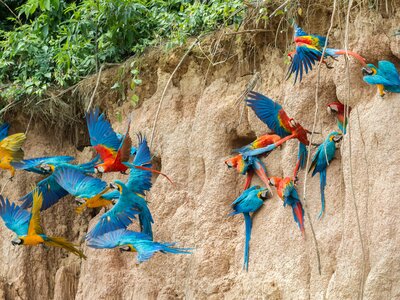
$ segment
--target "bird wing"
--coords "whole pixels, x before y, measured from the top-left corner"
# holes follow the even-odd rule
[[[131,122],[129,119],[126,132],[120,144],[117,154],[115,158],[115,162],[125,162],[129,161],[130,157],[131,149],[132,145],[132,141],[129,135],[130,124]]]
[[[10,203],[8,199],[4,199],[0,194],[0,216],[3,220],[7,228],[8,228],[14,232],[19,236],[23,236],[27,234],[30,216],[30,213],[14,203]]]
[[[20,161],[20,162],[13,163],[13,166],[17,169],[29,171],[37,173],[38,171],[42,174],[48,174],[50,173],[37,168],[43,164],[49,164],[57,166],[57,165],[69,162],[75,159],[71,156],[52,156],[48,157],[42,157],[29,159]]]
[[[288,79],[291,74],[295,73],[295,78],[294,83],[296,83],[298,76],[301,83],[303,75],[303,70],[306,74],[312,70],[313,65],[320,60],[321,54],[322,54],[320,50],[313,46],[302,43],[296,44],[296,49],[295,53],[292,58],[291,64],[287,72],[286,79]]]
[[[275,102],[271,99],[263,95],[253,91],[248,93],[248,98],[246,99],[247,105],[251,107],[259,119],[265,123],[269,128],[281,137],[285,137],[291,133],[290,129],[288,126],[289,118],[286,113],[283,109],[281,105]]]
[[[77,169],[84,173],[94,173],[94,168],[95,166],[98,162],[100,158],[100,155],[96,155],[92,160],[86,163],[84,163],[76,165]]]
[[[42,211],[47,209],[58,202],[64,196],[68,195],[68,192],[59,185],[55,180],[53,174],[48,177],[44,179],[37,184],[37,188],[40,192],[43,198]],[[25,209],[32,206],[33,200],[33,196],[34,190],[21,198],[19,201],[23,201],[21,207]]]
[[[83,198],[91,198],[102,192],[107,187],[107,183],[98,178],[91,177],[86,175],[79,171],[72,168],[64,167],[59,167],[54,173],[54,178],[57,183],[65,190],[70,194],[76,197]]]
[[[363,77],[363,80],[367,83],[373,85],[382,84],[380,85],[388,86],[395,85],[393,82],[384,77],[380,75],[367,75]]]
[[[44,234],[43,229],[40,224],[40,211],[42,207],[43,202],[43,198],[41,194],[38,190],[39,189],[35,189],[33,195],[33,205],[32,207],[30,221],[29,219],[28,235],[37,235]]]
[[[105,115],[100,113],[99,109],[97,108],[86,114],[87,123],[90,139],[91,144],[95,149],[101,157],[103,161],[111,157],[115,157],[116,153],[119,148],[121,143],[116,134],[112,128],[110,122],[106,120]]]
[[[3,156],[9,157],[14,161],[20,161],[23,159],[24,153],[22,149],[21,148],[26,139],[26,137],[24,133],[18,133],[6,137],[2,140],[0,142],[0,155]]]
[[[138,169],[134,166],[143,166],[148,168],[152,168],[151,159],[151,155],[150,150],[148,146],[146,138],[142,137],[142,135],[138,135],[139,145],[137,149],[136,155],[132,163],[124,162],[125,165],[130,168],[130,172],[128,180],[126,186],[132,191],[143,195],[145,191],[149,191],[152,185],[151,179],[152,175],[151,171]]]
[[[107,248],[105,249],[116,248],[114,247],[130,244],[135,240],[152,240],[149,236],[143,233],[136,232],[124,229],[119,229],[114,231],[108,232],[100,236],[94,237],[87,240],[88,246],[93,248],[100,249]]]
[[[379,71],[385,73],[386,76],[385,77],[391,81],[391,84],[389,85],[400,85],[400,77],[398,72],[394,64],[389,61],[379,61],[378,63],[378,67]]]
[[[7,123],[3,123],[0,127],[0,141],[4,139],[6,136],[7,138],[9,127],[10,125]]]

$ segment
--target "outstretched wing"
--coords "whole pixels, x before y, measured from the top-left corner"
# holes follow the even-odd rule
[[[132,141],[129,135],[129,132],[131,120],[129,120],[126,132],[121,141],[120,146],[117,153],[115,160],[115,162],[125,162],[129,161],[131,152],[132,142]]]
[[[28,233],[28,229],[30,217],[30,213],[14,203],[10,203],[8,199],[4,199],[0,194],[0,216],[3,220],[7,228],[8,228],[14,232],[19,236],[23,236]]]
[[[125,245],[130,244],[136,240],[152,240],[149,236],[143,233],[136,232],[123,229],[119,229],[114,231],[106,233],[100,236],[93,238],[88,239],[88,246],[93,248],[100,249],[109,249]]]
[[[116,134],[112,128],[110,123],[106,119],[104,114],[100,114],[98,107],[90,112],[86,116],[87,124],[90,137],[91,144],[95,149],[101,157],[103,161],[110,158],[115,157],[121,143]]]
[[[9,127],[10,125],[7,123],[3,123],[0,127],[0,141],[4,139],[6,136],[7,138]]]
[[[35,189],[33,193],[33,204],[31,212],[31,217],[29,221],[28,234],[29,235],[37,235],[44,234],[43,230],[40,224],[40,212],[42,205],[43,202],[43,198],[41,194],[38,190],[39,189]]]
[[[43,199],[43,204],[41,210],[45,210],[58,202],[58,201],[69,193],[64,189],[56,182],[53,174],[48,177],[44,179],[37,184],[37,188],[42,195]],[[32,206],[33,200],[33,191],[20,198],[20,201],[23,201],[21,207],[25,209]]]
[[[307,73],[312,70],[313,66],[317,62],[319,61],[322,53],[318,49],[313,46],[305,44],[296,45],[296,49],[295,53],[292,57],[291,64],[287,72],[286,78],[287,80],[293,72],[295,75],[294,85],[297,81],[298,76],[299,78],[299,82],[301,82],[303,76],[303,72]]]
[[[290,128],[289,122],[289,118],[286,113],[283,109],[281,105],[275,102],[271,99],[263,95],[253,91],[248,93],[248,98],[246,99],[247,105],[251,107],[259,119],[265,123],[269,128],[281,137],[287,136],[291,133]]]
[[[148,146],[146,138],[139,134],[138,139],[139,146],[138,146],[136,155],[134,159],[133,163],[123,163],[130,168],[130,172],[128,180],[126,185],[129,189],[135,193],[144,194],[145,191],[149,191],[152,185],[151,179],[152,175],[151,171],[143,170],[135,168],[135,166],[143,166],[148,168],[152,168],[151,159],[151,155],[150,150]]]
[[[39,168],[40,165],[44,164],[48,164],[56,166],[61,164],[70,162],[70,161],[74,160],[74,157],[70,156],[51,156],[49,157],[42,157],[29,159],[18,162],[12,163],[13,166],[17,169],[23,170],[36,173],[43,174],[49,174],[52,172],[50,171],[45,171]]]
[[[70,194],[76,197],[83,198],[91,198],[100,193],[107,187],[107,183],[98,178],[94,178],[86,175],[79,171],[71,168],[65,167],[59,167],[55,172],[53,176],[56,182],[65,190]]]

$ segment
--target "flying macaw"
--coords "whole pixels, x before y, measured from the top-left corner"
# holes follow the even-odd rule
[[[269,191],[265,188],[261,188],[258,186],[254,186],[245,190],[231,205],[234,211],[229,214],[231,216],[238,214],[243,213],[244,218],[245,222],[245,237],[244,258],[243,269],[247,269],[245,270],[248,271],[249,258],[249,245],[251,236],[252,224],[252,220],[250,214],[255,212],[263,205],[264,201],[268,199],[268,195]]]
[[[41,166],[46,166],[46,164],[53,165],[51,166],[56,166],[64,163],[68,163],[73,160],[74,160],[74,157],[70,156],[53,156],[51,157],[43,157],[23,160],[19,162],[13,163],[11,164],[13,165],[15,169],[23,170],[43,175],[48,175],[52,173],[52,170],[48,167],[43,167]]]
[[[36,246],[42,244],[49,246],[60,247],[82,258],[86,258],[85,255],[70,242],[61,237],[52,237],[45,235],[42,227],[40,224],[40,209],[42,206],[43,197],[36,189],[33,196],[33,205],[31,213],[23,209],[14,203],[10,203],[8,199],[4,200],[4,198],[0,195],[0,216],[5,223],[6,227],[16,233],[17,238],[12,241],[13,246],[14,245]]]
[[[308,146],[309,142],[307,135],[309,131],[305,129],[297,122],[293,118],[289,118],[285,111],[283,110],[282,106],[271,99],[263,95],[253,91],[248,93],[248,98],[246,99],[247,105],[251,107],[259,119],[265,123],[271,130],[281,137],[279,141],[266,147],[242,152],[243,156],[250,156],[259,155],[273,150],[281,145],[288,140],[295,138],[299,140],[299,144],[298,159],[295,170],[295,175],[300,167],[304,167],[307,154],[307,150],[306,146]]]
[[[334,112],[336,113],[337,123],[338,127],[343,134],[346,134],[346,130],[348,122],[348,117],[346,117],[346,113],[350,115],[351,110],[351,107],[345,105],[337,101],[329,104],[327,106],[328,113],[330,114]]]
[[[24,153],[21,148],[26,139],[26,135],[23,133],[17,133],[12,135],[8,135],[9,124],[5,123],[0,126],[0,169],[9,170],[10,174],[11,174],[10,179],[14,178],[15,172],[15,168],[12,164],[23,160]]]
[[[97,249],[111,249],[119,247],[121,252],[138,252],[137,259],[138,263],[146,261],[152,257],[155,252],[178,254],[191,254],[191,248],[174,248],[175,243],[160,243],[152,241],[152,238],[146,234],[123,229],[119,229],[114,231],[108,232],[100,236],[89,239],[87,243],[89,247]]]
[[[335,132],[331,132],[326,139],[318,148],[312,159],[312,161],[309,172],[313,169],[312,176],[319,172],[320,174],[320,183],[321,201],[322,207],[321,205],[321,210],[318,216],[319,220],[323,216],[325,209],[325,196],[324,191],[326,184],[326,170],[330,163],[334,158],[335,153],[336,149],[336,143],[340,142],[343,137],[341,133]]]
[[[278,177],[270,177],[270,185],[276,187],[278,195],[284,203],[284,206],[289,205],[292,207],[293,216],[295,221],[298,225],[304,237],[305,232],[304,227],[304,211],[296,189],[293,180],[289,177],[282,178]]]
[[[287,73],[287,80],[291,74],[295,73],[295,78],[294,82],[295,84],[299,75],[299,82],[301,82],[303,74],[303,69],[306,74],[312,70],[313,65],[321,60],[323,49],[327,41],[326,37],[305,33],[299,26],[295,25],[294,28],[294,41],[296,45],[296,50],[288,54],[291,60],[291,64]],[[330,57],[335,58],[341,55],[345,55],[347,50],[326,48],[324,55],[324,59]],[[347,51],[347,54],[356,58],[364,67],[365,63],[365,59],[355,52]],[[324,60],[322,61],[330,68]]]
[[[125,228],[132,223],[133,219],[135,219],[135,215],[139,215],[139,219],[141,228],[141,231],[152,237],[152,224],[154,221],[147,205],[146,201],[142,195],[132,192],[121,180],[116,180],[109,186],[114,189],[117,189],[120,195],[118,200],[111,210],[103,214],[98,222],[92,230],[87,234],[87,238],[93,238],[118,229]]]
[[[373,64],[369,64],[361,70],[364,76],[363,79],[366,83],[377,86],[379,95],[382,97],[385,95],[385,92],[400,93],[400,76],[394,64],[389,61],[379,61],[377,69]]]
[[[101,114],[98,108],[86,114],[87,123],[91,144],[100,156],[104,163],[99,164],[94,167],[95,173],[120,172],[124,174],[127,171],[128,167],[122,163],[129,161],[132,144],[131,139],[129,135],[130,121],[129,122],[126,132],[122,139],[119,138],[112,128],[110,123],[106,119],[104,114]]]
[[[53,158],[52,156],[50,160],[41,161],[39,166],[35,160],[36,159],[28,160],[27,161],[26,165],[32,167],[38,168],[44,171],[49,173],[50,175],[37,183],[36,187],[41,193],[43,197],[43,205],[41,209],[45,210],[58,202],[58,201],[69,193],[59,185],[55,179],[54,173],[57,169],[62,167],[67,168],[71,168],[83,173],[93,173],[94,167],[98,160],[97,155],[91,162],[85,163],[77,165],[73,165],[68,163],[63,163]],[[30,192],[18,200],[23,202],[20,206],[25,209],[32,206],[33,198],[33,192]]]

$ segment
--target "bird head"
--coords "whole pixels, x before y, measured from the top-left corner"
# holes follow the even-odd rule
[[[292,61],[293,59],[294,54],[295,56],[296,51],[292,51],[288,53],[289,60]]]
[[[46,172],[54,172],[55,168],[55,166],[51,164],[44,163],[40,165],[40,169],[41,169]]]
[[[79,206],[84,204],[85,203],[87,202],[83,199],[81,198],[75,198],[76,203],[79,205]]]
[[[228,168],[237,168],[237,167],[239,163],[241,159],[242,161],[242,155],[238,154],[240,155],[237,155],[233,157],[226,160],[225,161],[224,163],[226,164]]]
[[[119,248],[120,252],[134,252],[137,250],[131,245],[130,244],[122,246]]]
[[[104,166],[100,165],[98,165],[94,167],[94,173],[96,174],[100,173],[104,173],[105,171],[105,170]]]
[[[269,189],[265,188],[262,189],[261,188],[257,195],[261,200],[265,201],[271,197]]]
[[[121,194],[124,188],[125,188],[125,184],[121,181],[119,180],[115,180],[112,184],[111,182],[109,186],[111,189],[115,189],[118,190]]]
[[[372,64],[367,64],[366,66],[362,68],[362,72],[363,76],[371,76],[377,74],[377,70],[375,66]]]
[[[24,242],[23,238],[17,238],[11,241],[11,242],[13,246],[22,245]]]
[[[329,103],[327,106],[327,110],[329,114],[332,114],[334,112],[341,114],[343,114],[345,110],[345,105],[340,102],[336,101],[335,102]],[[350,113],[350,109],[349,107],[349,111]]]
[[[277,187],[279,183],[280,179],[279,177],[270,177],[268,180],[270,186],[272,186]]]
[[[336,132],[331,132],[328,136],[328,138],[329,140],[334,142],[335,143],[339,143],[342,139],[343,137],[342,133],[337,132],[335,131]]]

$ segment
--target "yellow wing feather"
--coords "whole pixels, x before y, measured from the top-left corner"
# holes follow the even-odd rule
[[[33,195],[33,204],[31,212],[31,218],[29,224],[28,231],[28,235],[35,235],[44,234],[42,226],[40,224],[40,210],[42,206],[43,198],[42,194],[40,193],[39,193],[38,189],[35,189]]]
[[[26,139],[26,135],[23,133],[19,133],[8,136],[1,141],[0,142],[0,153],[2,156],[6,156],[12,158],[13,161],[17,162],[22,160],[24,155],[24,153],[22,149],[21,148]]]

